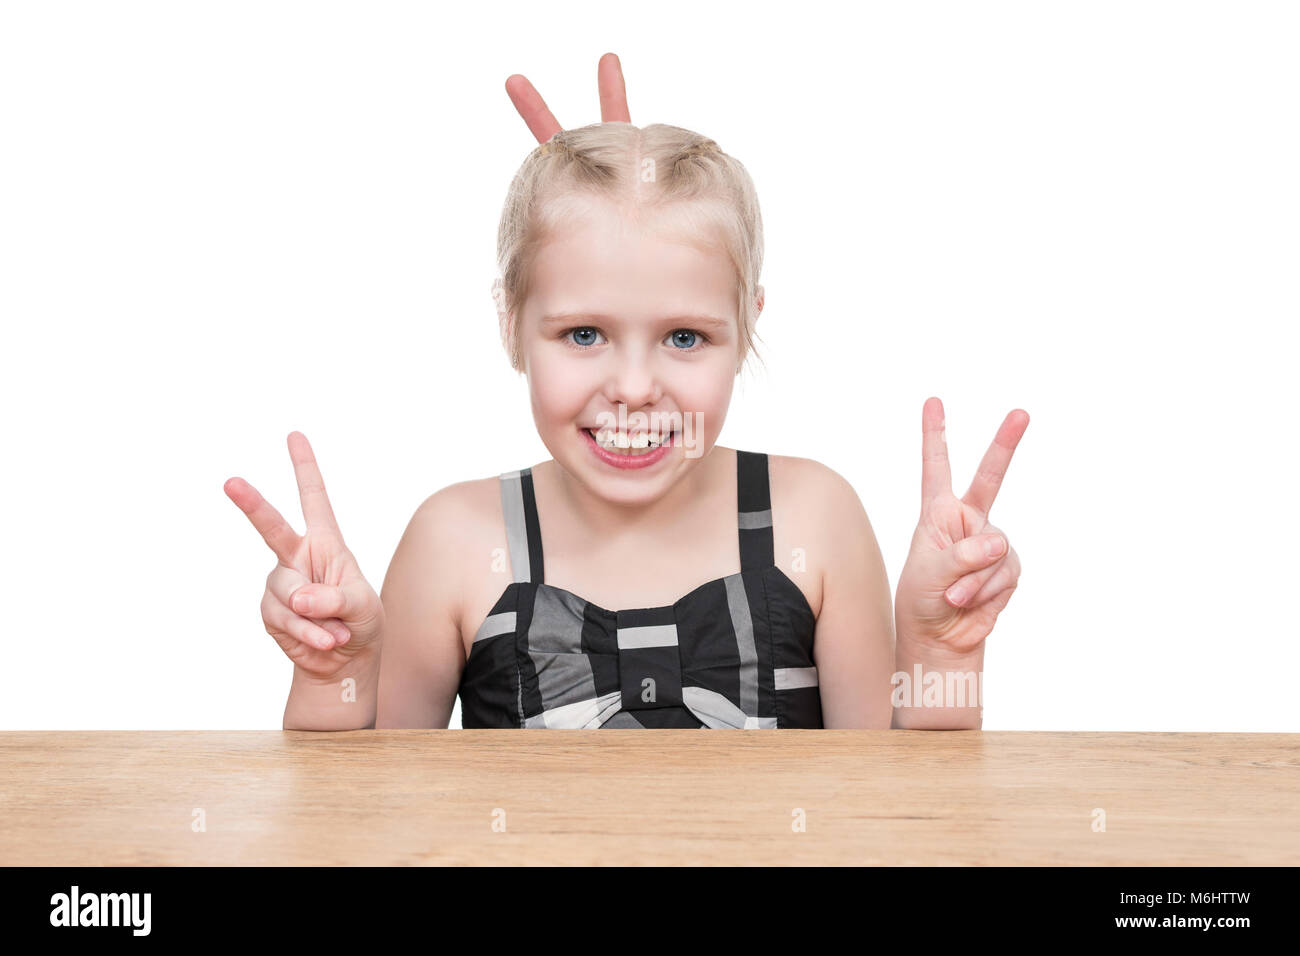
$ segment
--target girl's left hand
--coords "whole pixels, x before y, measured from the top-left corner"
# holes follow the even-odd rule
[[[521,74],[513,74],[506,80],[506,89],[519,114],[539,143],[545,143],[562,128],[532,84]],[[598,62],[598,86],[602,122],[630,122],[623,75],[618,57],[612,53],[605,53]]]
[[[1004,534],[989,522],[988,515],[1013,453],[1030,420],[1023,408],[1009,412],[983,459],[970,488],[962,499],[954,497],[945,434],[945,417],[940,399],[928,399],[923,409],[922,511],[896,593],[895,612],[898,642],[907,642],[912,650],[939,650],[962,655],[976,652],[993,627],[999,613],[1008,605],[1021,573],[1020,560]]]

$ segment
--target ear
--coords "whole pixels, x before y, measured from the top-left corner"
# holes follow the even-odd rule
[[[756,316],[761,314],[765,300],[765,290],[761,284],[756,287]]]

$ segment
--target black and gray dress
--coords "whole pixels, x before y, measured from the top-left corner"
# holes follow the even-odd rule
[[[477,631],[459,685],[463,728],[822,728],[817,671],[812,658],[815,618],[802,591],[775,563],[767,454],[737,450],[738,530],[741,572],[701,584],[669,606],[611,611],[546,582],[531,468],[501,474],[500,486],[514,580],[505,589]]]

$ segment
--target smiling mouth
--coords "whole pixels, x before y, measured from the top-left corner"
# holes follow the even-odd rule
[[[598,446],[611,453],[634,457],[650,453],[662,447],[670,447],[677,443],[678,433],[677,429],[662,435],[651,436],[646,433],[631,435],[605,429],[595,430],[587,427],[586,432]]]

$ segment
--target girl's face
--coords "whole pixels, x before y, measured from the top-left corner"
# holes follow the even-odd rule
[[[558,464],[592,493],[612,503],[641,506],[657,499],[699,464],[718,439],[729,403],[740,357],[735,270],[725,253],[665,233],[653,221],[629,222],[613,204],[593,199],[584,202],[580,218],[540,248],[533,263],[532,283],[518,325],[535,423],[542,440]],[[629,436],[654,432],[658,423],[677,427],[668,447],[648,453],[644,460],[601,451],[593,436],[607,425],[617,431],[624,422]]]

